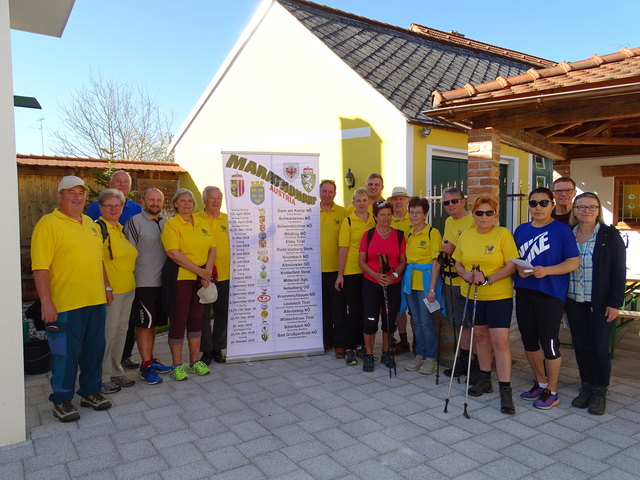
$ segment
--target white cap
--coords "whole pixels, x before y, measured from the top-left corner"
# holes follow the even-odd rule
[[[218,293],[217,288],[214,282],[210,282],[209,287],[201,287],[197,292],[197,294],[200,298],[199,302],[202,304],[207,304],[214,303],[218,297]]]
[[[404,187],[395,187],[392,191],[391,198],[396,197],[409,197],[407,189]]]
[[[61,179],[58,185],[58,192],[78,186],[82,186],[85,190],[89,190],[82,179],[76,176],[70,175],[71,176],[66,176]]]

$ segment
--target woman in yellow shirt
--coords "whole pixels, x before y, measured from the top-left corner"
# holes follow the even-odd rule
[[[466,296],[472,298],[474,289],[477,288],[477,299],[475,317],[473,342],[477,348],[480,370],[480,374],[468,391],[469,395],[476,396],[492,392],[491,375],[492,358],[491,349],[495,352],[497,374],[500,386],[501,412],[507,414],[515,413],[510,382],[511,372],[511,356],[509,336],[513,304],[513,283],[511,277],[515,270],[515,264],[508,259],[518,258],[518,253],[512,234],[505,228],[497,225],[498,204],[493,198],[480,196],[474,201],[472,211],[476,227],[464,231],[461,235],[453,257],[458,275],[471,287],[461,285],[461,293]],[[468,303],[467,318],[472,319],[474,303],[471,299]],[[471,271],[475,265],[479,266],[479,271]]]
[[[97,221],[102,231],[107,234],[103,241],[103,258],[104,266],[113,296],[113,302],[108,306],[105,327],[105,349],[102,368],[102,393],[110,394],[120,391],[121,387],[130,387],[136,382],[126,376],[121,363],[122,355],[129,323],[131,308],[135,292],[135,280],[134,275],[135,263],[138,253],[136,249],[128,240],[123,232],[123,226],[118,222],[124,206],[125,200],[123,193],[116,189],[107,189],[100,192],[97,200],[102,215]]]
[[[173,379],[179,381],[188,378],[182,363],[182,348],[185,330],[187,331],[190,363],[189,371],[198,375],[205,375],[209,373],[209,369],[205,363],[199,360],[199,355],[204,305],[199,302],[197,291],[201,286],[206,287],[210,284],[216,256],[216,246],[212,233],[203,219],[193,216],[195,201],[192,192],[186,189],[179,189],[173,197],[172,202],[177,215],[165,223],[161,238],[168,257],[179,266],[175,292],[175,304],[169,332],[169,342],[173,363],[173,368],[170,374]]]
[[[356,352],[357,345],[361,347],[364,342],[362,328],[363,318],[362,291],[363,273],[358,262],[360,244],[363,233],[375,226],[373,216],[368,213],[369,199],[365,188],[358,188],[353,195],[353,201],[354,211],[342,220],[339,236],[338,263],[338,272],[335,284],[336,289],[343,292],[344,304],[346,308],[341,326],[343,330],[346,352],[336,351],[336,358],[345,358],[347,365],[357,365]]]

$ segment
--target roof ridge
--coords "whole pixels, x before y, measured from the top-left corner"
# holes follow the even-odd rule
[[[594,54],[588,59],[572,62],[562,62],[550,67],[539,69],[530,69],[527,73],[507,78],[499,77],[495,80],[475,85],[466,85],[462,88],[445,92],[433,91],[432,96],[432,105],[435,109],[444,102],[470,98],[478,94],[496,91],[508,87],[531,83],[539,79],[546,79],[564,75],[573,72],[595,68],[640,56],[640,47],[632,48],[625,47],[617,52],[601,56]]]
[[[448,33],[443,31],[413,23],[407,28],[387,23],[321,4],[315,3],[308,0],[274,0],[280,3],[287,2],[302,5],[319,10],[360,21],[376,26],[392,29],[419,38],[426,38],[430,40],[469,49],[475,50],[500,56],[511,60],[515,60],[532,65],[544,66],[555,65],[556,62],[513,50],[489,44],[462,36]],[[428,30],[424,33],[422,30]]]
[[[512,59],[514,59],[528,63],[535,63],[542,67],[554,65],[557,62],[507,48],[494,45],[467,37],[457,32],[447,32],[418,24],[412,22],[410,30],[432,39],[446,41],[450,43],[468,48],[473,48],[485,52],[489,52]]]

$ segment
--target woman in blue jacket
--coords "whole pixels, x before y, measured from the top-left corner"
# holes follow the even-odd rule
[[[573,406],[579,408],[587,408],[590,414],[603,415],[606,408],[606,398],[611,369],[609,350],[611,332],[620,308],[623,302],[626,277],[626,254],[624,244],[616,228],[603,224],[601,202],[595,193],[586,192],[577,196],[574,201],[571,222],[578,246],[580,257],[580,267],[571,273],[566,308],[582,384],[579,395],[571,402]]]

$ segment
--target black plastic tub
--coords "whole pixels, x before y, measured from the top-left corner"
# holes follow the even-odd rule
[[[47,340],[31,340],[24,344],[24,370],[25,374],[33,375],[46,373],[51,370],[51,362],[49,346]]]

